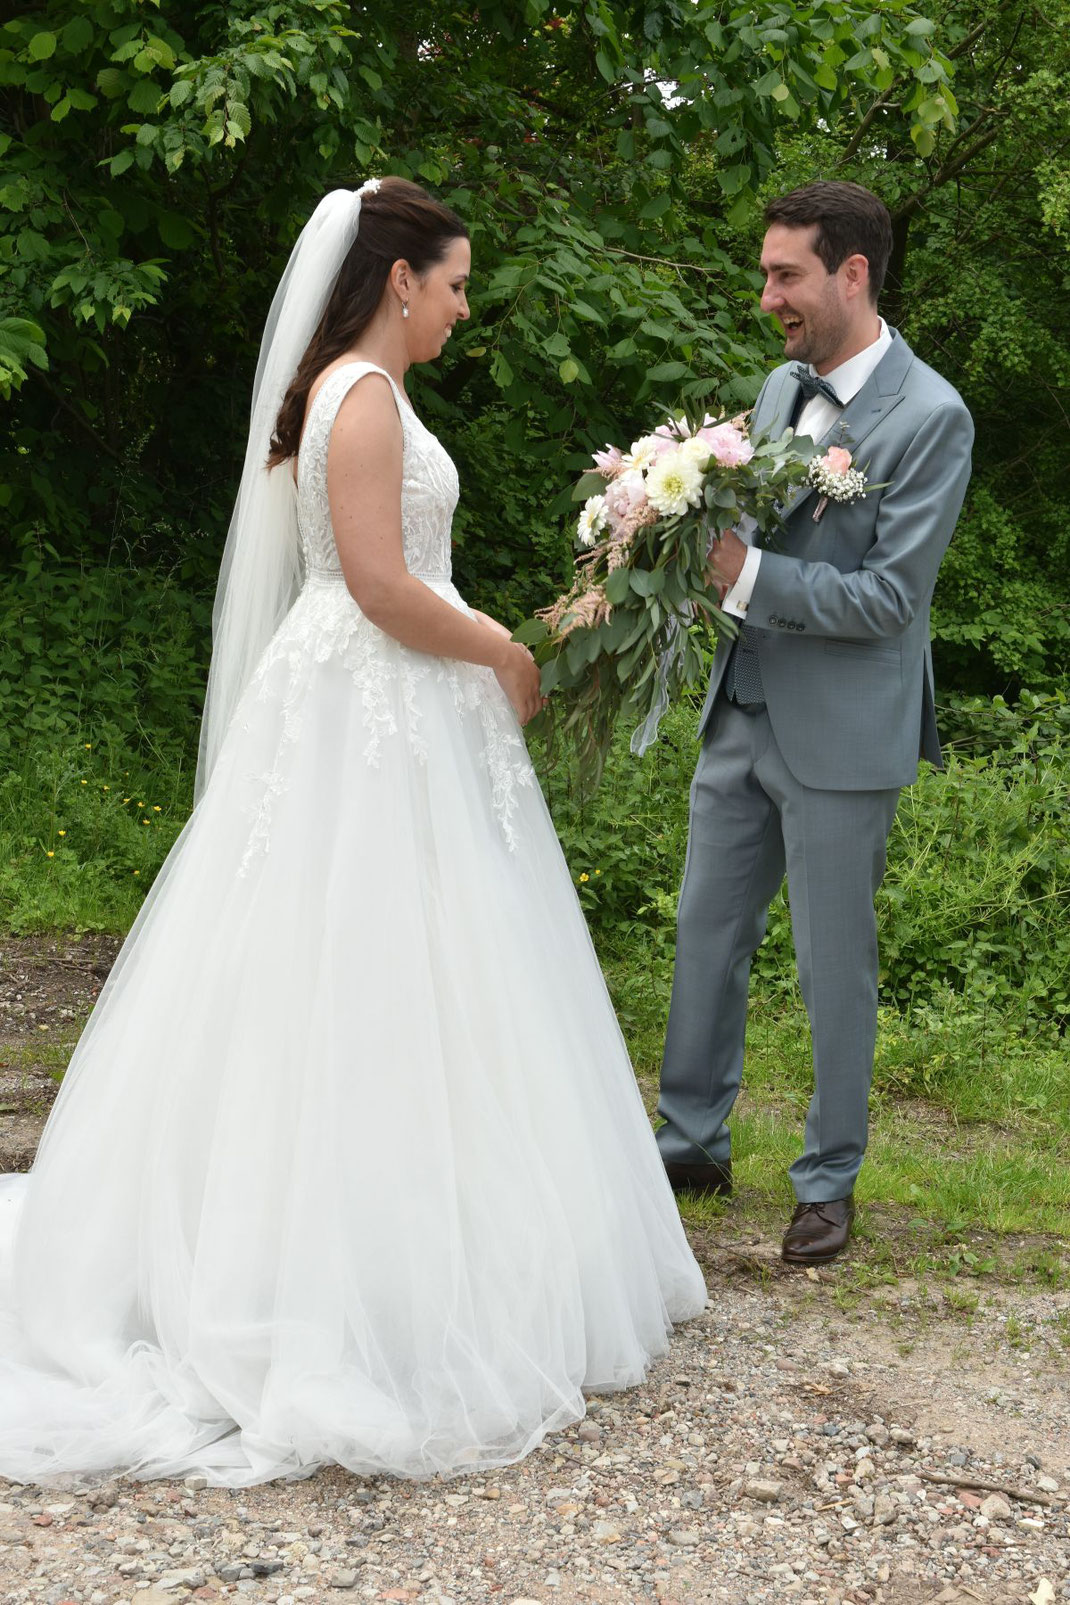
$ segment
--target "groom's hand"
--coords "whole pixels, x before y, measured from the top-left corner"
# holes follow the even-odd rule
[[[741,572],[748,548],[732,530],[724,530],[715,541],[709,555],[707,566],[707,574],[711,583],[719,588],[721,599],[735,583]]]

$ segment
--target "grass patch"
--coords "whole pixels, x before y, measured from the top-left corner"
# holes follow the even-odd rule
[[[1055,1027],[1039,1028],[1031,1017],[990,1008],[979,1017],[968,1000],[948,991],[939,1008],[919,1009],[907,1018],[889,1004],[880,1010],[869,1149],[858,1187],[858,1239],[875,1279],[924,1274],[963,1278],[997,1273],[1061,1287],[1068,1273],[1064,1240],[1070,1236],[1070,1054]],[[700,1227],[727,1217],[779,1235],[793,1202],[786,1170],[799,1151],[812,1078],[808,1024],[802,1004],[786,990],[771,993],[758,982],[752,994],[744,1085],[732,1123],[737,1196],[730,1207],[714,1201],[684,1200],[685,1219]],[[653,1112],[671,981],[671,959],[652,944],[646,951],[608,960],[606,971],[648,1107]],[[882,1265],[880,1246],[891,1228],[896,1246]],[[1050,1240],[1022,1248],[1022,1236]]]

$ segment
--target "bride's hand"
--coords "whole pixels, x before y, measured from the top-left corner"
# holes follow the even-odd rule
[[[508,641],[500,661],[495,667],[496,677],[508,697],[521,723],[526,724],[545,704],[540,692],[540,671],[530,651],[522,645],[512,641],[507,631],[502,630]]]

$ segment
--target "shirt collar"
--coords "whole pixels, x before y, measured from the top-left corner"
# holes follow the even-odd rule
[[[841,403],[845,405],[854,399],[891,345],[892,337],[884,318],[880,318],[879,334],[875,341],[833,370],[821,376],[833,388]]]

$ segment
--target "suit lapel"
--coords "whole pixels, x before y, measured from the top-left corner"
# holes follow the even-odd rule
[[[904,380],[913,360],[913,353],[897,331],[892,330],[893,342],[864,385],[844,408],[840,416],[822,439],[822,446],[844,444],[857,462],[860,447],[876,427],[902,401]],[[813,486],[806,485],[797,490],[783,508],[782,518],[785,524],[805,499],[813,493]],[[785,387],[797,397],[800,386],[790,380]]]

